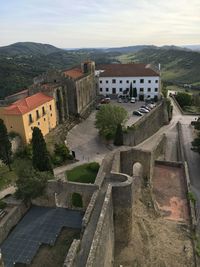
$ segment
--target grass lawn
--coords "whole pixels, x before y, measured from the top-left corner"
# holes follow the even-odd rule
[[[94,183],[96,176],[98,172],[99,166],[99,164],[95,162],[91,162],[93,163],[88,163],[78,166],[73,169],[66,172],[67,178],[68,181],[84,183]]]
[[[194,106],[186,106],[182,109],[186,112],[188,112],[192,114],[200,113],[200,107]]]

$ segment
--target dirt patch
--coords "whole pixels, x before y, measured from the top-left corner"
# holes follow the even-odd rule
[[[157,164],[154,169],[153,184],[153,191],[158,208],[162,211],[164,216],[168,219],[182,222],[189,223],[189,212],[187,200],[186,195],[187,194],[185,185],[183,169],[179,167],[174,167]]]
[[[75,229],[68,228],[64,228],[57,239],[55,245],[51,247],[52,246],[42,245],[40,248],[38,252],[34,258],[32,263],[29,267],[58,267],[63,265],[64,261],[65,258],[72,242],[74,238],[79,238],[79,235],[80,231]]]
[[[149,205],[151,197],[150,190],[147,188],[142,188],[141,193],[138,192],[135,197],[135,202],[133,210],[133,227],[131,240],[127,246],[123,248],[120,244],[116,244],[115,257],[115,267],[123,266],[124,267],[194,267],[193,249],[188,225],[179,224],[175,221],[169,221],[159,214]]]

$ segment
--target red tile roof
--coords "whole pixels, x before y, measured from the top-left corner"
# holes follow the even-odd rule
[[[52,100],[53,98],[42,93],[38,93],[31,96],[17,101],[12,104],[4,109],[4,114],[7,115],[18,115],[27,113],[43,104]]]
[[[112,64],[98,65],[96,68],[96,70],[104,70],[104,71],[100,73],[100,77],[133,77],[152,76],[159,76],[159,73],[149,67],[149,65],[138,63],[134,63],[130,64]]]
[[[79,68],[75,68],[68,70],[64,71],[65,76],[68,76],[74,79],[76,79],[82,77],[84,75],[81,69]]]

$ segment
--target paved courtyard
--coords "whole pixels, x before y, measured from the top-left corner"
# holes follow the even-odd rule
[[[105,144],[105,142],[99,137],[98,131],[95,127],[95,116],[97,111],[93,111],[87,119],[74,127],[74,128],[70,130],[67,136],[67,145],[71,150],[75,151],[76,157],[79,161],[83,162],[92,161],[96,161],[100,163],[108,152],[114,148],[112,145]],[[115,100],[111,100],[111,104],[115,104],[115,105],[124,107],[128,113],[128,119],[125,126],[129,126],[136,122],[140,117],[132,115],[133,111],[139,108],[145,102],[129,103],[119,103]]]

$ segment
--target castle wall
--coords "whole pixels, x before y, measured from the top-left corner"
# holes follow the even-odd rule
[[[112,187],[110,184],[107,189],[107,190],[99,219],[97,224],[95,233],[91,247],[86,266],[89,267],[94,267],[99,266],[106,267],[113,266],[114,256],[114,239],[113,218],[113,214],[112,193]]]
[[[88,184],[76,183],[65,181],[48,181],[47,190],[46,188],[46,193],[44,196],[31,200],[34,205],[50,207],[55,207],[74,208],[72,204],[72,195],[73,193],[77,193],[81,195],[83,204],[83,209],[86,209],[94,192],[98,189],[98,186],[93,184]]]
[[[27,211],[30,208],[28,207],[27,207],[22,203],[12,208],[6,216],[1,220],[0,225],[0,244],[6,239],[8,235],[11,230],[20,220]]]
[[[125,134],[124,132],[124,145],[130,146],[134,146],[140,143],[151,136],[163,126],[169,122],[167,110],[166,103],[163,101],[149,113],[142,117],[131,127],[130,126]]]

